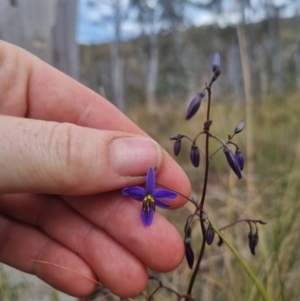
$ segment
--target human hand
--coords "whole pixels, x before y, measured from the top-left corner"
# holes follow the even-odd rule
[[[82,296],[89,294],[95,289],[95,284],[75,273],[53,266],[33,261],[34,259],[54,263],[73,270],[99,281],[114,293],[122,297],[134,296],[143,290],[148,280],[147,267],[159,272],[171,271],[180,263],[184,254],[182,239],[174,227],[157,212],[153,224],[149,227],[144,227],[140,219],[140,203],[123,196],[118,189],[144,183],[148,166],[154,166],[157,171],[157,181],[186,195],[190,194],[190,185],[186,176],[170,156],[125,116],[100,96],[21,49],[0,41],[0,119],[0,261],[28,273],[36,275],[54,287],[71,295]],[[171,202],[173,209],[182,206],[186,201],[179,197]]]

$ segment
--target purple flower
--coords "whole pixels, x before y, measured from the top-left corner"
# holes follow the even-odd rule
[[[169,191],[165,189],[156,189],[155,187],[156,181],[154,169],[150,166],[147,173],[146,185],[146,189],[142,187],[138,186],[129,187],[122,190],[123,195],[130,197],[138,201],[142,202],[141,218],[144,225],[146,226],[150,226],[153,220],[154,215],[156,206],[160,208],[166,209],[171,207],[170,205],[166,204],[163,200],[167,199],[171,200],[176,198],[177,196],[176,192]]]
[[[189,106],[187,110],[185,119],[188,120],[192,118],[197,112],[200,107],[202,99],[205,95],[205,90],[200,90],[193,99],[189,105]]]

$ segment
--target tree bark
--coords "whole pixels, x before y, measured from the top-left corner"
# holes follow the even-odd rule
[[[158,37],[153,28],[149,38],[150,44],[150,55],[148,65],[148,74],[147,79],[146,90],[147,108],[151,111],[155,110],[156,106],[156,95],[155,95],[157,84],[157,83],[159,56]]]
[[[121,10],[121,5],[120,0],[115,0],[113,4],[114,14],[115,24],[114,22],[115,30],[115,40],[111,44],[111,62],[112,70],[111,74],[112,78],[113,94],[113,101],[118,108],[122,111],[126,110],[125,109],[124,92],[124,78],[123,80],[124,73],[123,62],[121,56],[121,25],[122,21]]]

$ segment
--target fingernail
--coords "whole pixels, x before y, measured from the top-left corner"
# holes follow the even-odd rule
[[[137,137],[123,137],[121,138],[116,138],[111,141],[109,149],[109,155],[111,164],[116,173],[121,176],[143,176],[147,174],[147,169],[151,166],[158,169],[162,162],[163,155],[161,147],[154,141],[150,139]]]

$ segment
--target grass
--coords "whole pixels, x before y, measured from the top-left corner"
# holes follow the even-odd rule
[[[300,290],[300,232],[300,220],[299,216],[300,202],[300,121],[300,95],[295,95],[283,100],[267,99],[263,102],[255,104],[255,111],[253,117],[253,125],[255,157],[253,159],[255,173],[253,177],[256,194],[247,202],[246,186],[247,178],[238,181],[228,167],[222,151],[215,157],[211,165],[208,192],[205,208],[213,225],[219,228],[239,218],[253,218],[266,220],[268,225],[259,227],[259,242],[256,256],[252,255],[248,247],[248,225],[241,224],[236,227],[223,231],[227,238],[235,247],[243,258],[252,269],[273,300],[280,301],[287,301],[299,300]],[[225,245],[220,248],[215,243],[210,247],[206,248],[205,257],[194,288],[195,300],[242,300],[253,301],[262,300],[256,288],[233,255]],[[192,136],[202,129],[204,117],[204,108],[189,122],[184,121],[184,108],[176,109],[165,107],[155,113],[149,114],[142,109],[130,113],[130,117],[172,154],[172,143],[167,137],[180,133]],[[225,139],[245,116],[245,107],[241,105],[233,107],[231,103],[215,103],[212,107],[212,131],[218,136]],[[187,142],[177,160],[189,176],[196,194],[200,191],[203,170],[194,169],[189,162],[189,146]],[[177,271],[162,276],[163,281],[185,294],[190,272],[185,261]],[[182,233],[186,216],[191,208],[187,207],[174,212],[168,212],[167,216]],[[193,232],[193,252],[197,253],[201,240],[200,229]],[[245,154],[247,142],[242,132],[235,140]],[[156,300],[167,300],[164,292]],[[218,145],[214,144],[212,150]]]
[[[299,301],[300,291],[300,218],[299,214],[300,206],[300,99],[300,95],[295,95],[280,101],[271,98],[256,104],[253,119],[253,126],[255,155],[253,161],[255,168],[254,181],[256,194],[248,201],[246,190],[247,177],[239,182],[228,167],[222,151],[215,156],[211,165],[207,198],[205,208],[213,225],[219,228],[240,218],[248,218],[263,219],[267,221],[267,225],[259,227],[259,242],[256,256],[252,255],[248,247],[248,225],[240,224],[236,227],[225,230],[223,234],[238,251],[243,260],[250,266],[256,276],[274,301]],[[213,246],[207,246],[193,292],[195,300],[215,301],[240,300],[254,301],[263,300],[257,289],[233,254],[225,245],[218,247],[216,237]],[[169,136],[179,133],[184,133],[193,137],[202,127],[205,108],[201,108],[193,120],[186,122],[184,118],[185,108],[175,108],[166,106],[153,113],[148,113],[142,107],[128,113],[133,120],[171,153],[173,146]],[[245,106],[219,102],[212,105],[212,132],[224,140],[240,121],[244,120]],[[185,260],[174,272],[158,275],[164,284],[184,294],[186,291],[191,273]],[[202,168],[196,169],[189,162],[189,144],[184,140],[182,151],[177,160],[189,176],[195,194],[200,194],[203,172]],[[0,300],[27,300],[25,292],[28,287],[22,285],[17,287],[11,285],[5,273],[0,268]],[[166,212],[166,216],[182,234],[186,217],[194,208],[188,204],[179,210]],[[192,241],[195,254],[199,251],[201,240],[200,228],[194,227]],[[177,300],[176,296],[161,288],[154,300]],[[243,131],[235,140],[239,145],[243,153],[246,153],[247,142]],[[157,285],[156,280],[151,280],[144,294],[149,295]],[[213,141],[211,147],[213,151],[219,145]],[[134,300],[146,300],[142,295]],[[108,300],[105,295],[98,300]],[[110,296],[111,300],[120,300],[116,297]],[[57,299],[53,294],[52,299]]]

